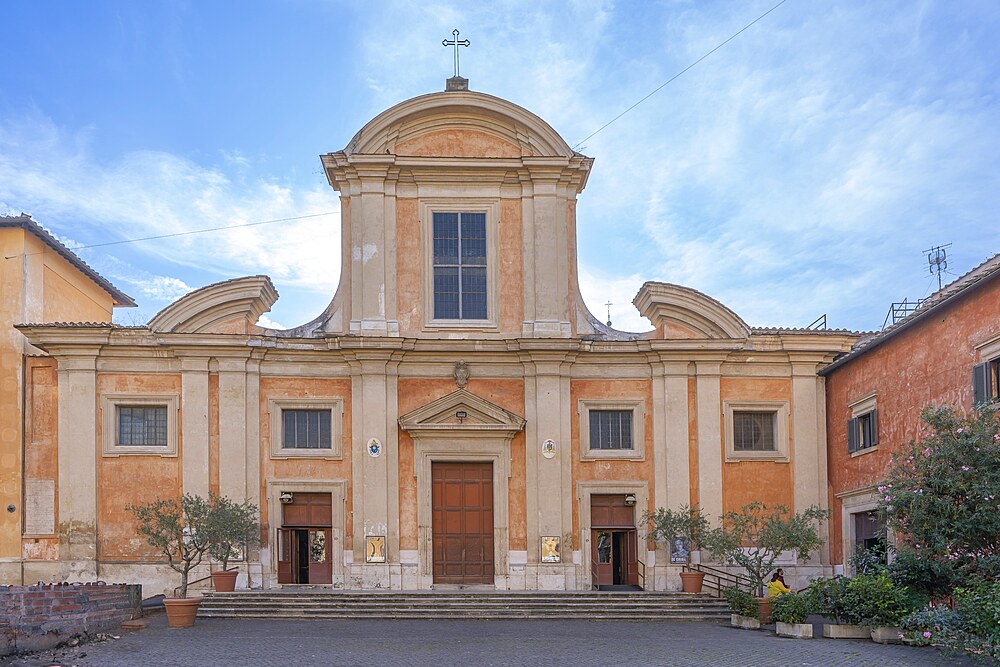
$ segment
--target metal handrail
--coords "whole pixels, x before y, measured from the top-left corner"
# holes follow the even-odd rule
[[[638,563],[637,571],[638,577],[641,582],[640,586],[642,590],[646,590],[646,567],[645,563],[641,560],[637,559],[637,565]]]
[[[188,587],[189,589],[195,584],[203,582],[211,579],[211,574],[192,581],[188,581]],[[237,565],[236,567],[229,568],[220,571],[227,572],[235,570],[238,571],[239,567]],[[173,589],[173,593],[175,597],[179,594],[180,586],[178,586]],[[219,572],[218,570],[215,572]]]
[[[598,578],[598,574],[596,569],[592,563],[591,567],[592,581],[592,590],[599,590]]]
[[[713,593],[716,597],[721,597],[724,589],[730,587],[735,587],[752,592],[752,581],[748,578],[719,569],[699,564],[684,564],[682,570],[697,572],[701,572],[706,575],[703,584],[703,588],[707,589]]]

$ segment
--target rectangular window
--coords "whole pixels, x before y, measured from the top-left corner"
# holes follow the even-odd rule
[[[848,451],[851,453],[873,447],[878,444],[878,412],[876,408],[848,420]]]
[[[168,443],[168,411],[166,405],[148,405],[136,406],[118,405],[117,409],[118,423],[118,435],[117,446],[124,447],[166,447]]]
[[[433,212],[433,279],[434,319],[487,320],[487,259],[486,214],[467,212]]]
[[[978,405],[997,400],[1000,396],[1000,356],[978,365],[973,368],[973,404]]]
[[[331,410],[285,409],[281,411],[282,417],[282,448],[287,449],[332,449],[331,422]]]
[[[775,425],[776,413],[771,411],[764,412],[758,411],[737,411],[732,412],[733,424],[733,442],[734,450],[740,452],[756,451],[771,452],[776,451],[775,440]]]
[[[589,410],[589,417],[590,425],[589,439],[590,449],[607,450],[629,450],[633,448],[632,431],[632,410]]]

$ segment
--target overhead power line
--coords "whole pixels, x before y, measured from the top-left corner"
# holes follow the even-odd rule
[[[320,213],[260,221],[230,225],[159,235],[137,238],[120,240],[84,245],[79,245],[71,247],[67,246],[72,251],[139,242],[206,233],[241,228],[251,227],[319,217],[336,214],[337,210]],[[41,253],[39,251],[34,253],[25,253],[5,257],[5,259],[12,259],[19,256],[29,256]]]
[[[177,237],[232,229],[258,226],[324,216],[337,213],[335,211],[327,212],[247,223],[224,226],[160,235],[124,240],[112,241],[88,245],[76,246],[73,250],[85,249],[137,242]]]
[[[662,84],[623,111],[585,138],[574,145],[573,150],[579,148],[582,144],[602,131],[655,94],[704,60],[784,4],[788,0],[781,0],[779,2],[735,33],[696,60]]]

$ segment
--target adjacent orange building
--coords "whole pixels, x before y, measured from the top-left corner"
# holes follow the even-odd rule
[[[903,444],[920,437],[920,412],[926,405],[948,405],[967,412],[980,402],[998,399],[1000,386],[1000,255],[997,255],[926,299],[914,313],[885,330],[859,340],[852,351],[819,373],[826,378],[827,451],[830,487],[828,500],[834,513],[829,532],[833,564],[848,567],[854,549],[884,538],[884,529],[871,512],[875,507],[874,488],[883,478],[892,455]]]
[[[24,557],[58,558],[58,550],[49,538],[56,530],[53,513],[58,481],[56,456],[58,373],[56,362],[31,345],[13,326],[24,321],[109,322],[115,306],[136,306],[132,299],[108,282],[27,215],[0,217],[0,354],[0,583],[21,583]]]
[[[267,276],[251,276],[208,286],[179,299],[140,328],[109,325],[109,312],[84,318],[35,314],[17,317],[19,335],[46,354],[25,386],[29,433],[47,433],[47,454],[25,470],[25,488],[52,488],[50,505],[34,504],[40,534],[9,533],[22,580],[140,580],[150,593],[172,588],[176,580],[139,540],[125,505],[165,496],[218,493],[260,505],[262,545],[247,556],[254,581],[269,587],[305,583],[347,588],[425,589],[452,585],[521,590],[631,585],[657,590],[678,588],[680,565],[645,537],[644,512],[695,503],[714,516],[759,498],[796,509],[828,504],[824,379],[817,373],[856,341],[851,332],[751,328],[732,310],[696,290],[664,283],[645,283],[633,302],[654,328],[640,335],[601,325],[583,303],[577,280],[576,209],[594,161],[574,151],[543,119],[505,100],[468,90],[463,80],[452,80],[447,91],[409,99],[376,116],[339,151],[321,156],[326,178],[342,199],[342,268],[338,290],[327,309],[311,322],[289,330],[268,330],[255,324],[278,297]],[[786,570],[800,579],[832,571],[826,549]]]

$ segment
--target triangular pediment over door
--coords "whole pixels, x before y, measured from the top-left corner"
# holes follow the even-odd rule
[[[460,389],[424,405],[400,417],[398,421],[401,428],[412,435],[427,437],[433,434],[441,436],[448,434],[468,434],[475,433],[484,435],[505,436],[507,441],[523,429],[525,424],[524,418],[464,389]]]

